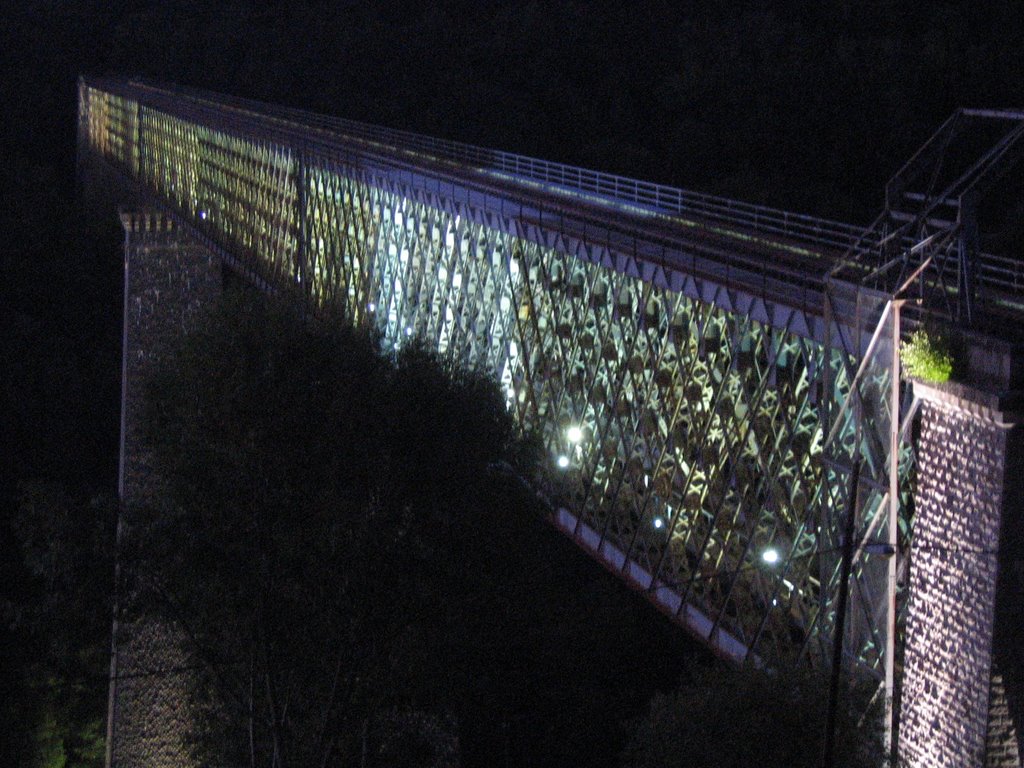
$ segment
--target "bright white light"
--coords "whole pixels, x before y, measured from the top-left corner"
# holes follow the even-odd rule
[[[557,462],[558,467],[564,469],[568,467],[570,463],[569,457],[562,455],[558,457]]]
[[[368,311],[373,312],[375,312],[376,308],[376,304],[374,302],[370,302],[368,305]]]
[[[762,558],[764,562],[770,565],[779,562],[779,555],[778,551],[773,548],[770,548],[765,550],[762,554]]]
[[[657,517],[653,519],[653,524],[656,529],[660,529],[664,526],[664,522],[661,517]]]
[[[410,325],[405,328],[405,334],[410,337],[413,333],[413,329]]]
[[[583,438],[583,430],[578,426],[574,425],[569,427],[566,434],[569,441],[574,444],[581,442]]]
[[[199,210],[199,215],[200,219],[205,220],[207,217],[207,213],[205,210],[201,210],[200,212]]]

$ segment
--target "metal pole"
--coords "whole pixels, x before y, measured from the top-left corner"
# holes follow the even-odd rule
[[[834,762],[835,738],[839,688],[845,628],[845,619],[849,593],[849,581],[852,569],[854,528],[854,522],[856,514],[861,459],[858,455],[853,465],[849,490],[844,531],[841,574],[833,642],[833,653],[826,727],[822,761],[823,768],[833,768]]]
[[[890,764],[895,766],[894,745],[895,722],[894,697],[894,680],[896,633],[896,605],[899,502],[899,447],[901,422],[900,415],[900,361],[899,352],[901,336],[900,315],[902,300],[894,300],[891,363],[890,412],[888,543],[893,548],[888,559],[887,588],[886,644],[884,657],[885,691],[884,745]]]
[[[122,365],[118,481],[118,508],[115,537],[112,612],[111,649],[107,708],[106,738],[104,764],[105,768],[111,768],[113,764],[119,666],[118,661],[118,643],[120,631],[121,580],[121,557],[126,506],[125,491],[128,378],[129,345],[129,300],[131,283],[130,262],[131,232],[134,225],[134,216],[123,212],[120,217],[124,233],[123,252],[124,264],[122,322]]]

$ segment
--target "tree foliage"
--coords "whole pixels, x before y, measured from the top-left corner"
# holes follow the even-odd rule
[[[658,694],[652,699],[647,716],[637,721],[635,733],[621,758],[622,768],[746,768],[753,766],[786,768],[820,765],[827,717],[828,681],[824,675],[803,669],[758,670],[754,668],[690,667],[688,679],[673,694]],[[841,697],[837,720],[836,765],[846,768],[876,768],[884,762],[877,711],[867,715],[869,698],[864,690],[847,688]]]
[[[164,613],[183,626],[206,673],[198,702],[207,708],[195,746],[208,757],[268,765],[336,765],[362,758],[388,760],[398,744],[416,744],[429,764],[440,764],[456,738],[465,764],[487,764],[501,750],[514,765],[564,761],[621,737],[618,721],[651,691],[634,657],[646,657],[656,674],[659,652],[620,627],[624,601],[603,575],[579,567],[578,556],[547,527],[536,497],[524,482],[533,472],[537,449],[517,432],[495,382],[411,344],[393,356],[381,352],[375,339],[352,329],[341,319],[304,317],[289,302],[230,295],[182,345],[150,382],[148,423],[171,503],[132,513],[139,608]],[[635,677],[620,688],[605,681]]]
[[[445,609],[438,591],[461,565],[452,530],[472,523],[482,503],[508,508],[496,495],[491,466],[514,459],[519,440],[495,385],[483,376],[436,358],[414,343],[394,358],[382,354],[374,340],[334,317],[325,320],[302,315],[295,305],[232,294],[150,383],[150,432],[174,502],[157,514],[140,515],[144,583],[159,599],[156,605],[185,626],[216,687],[216,704],[226,715],[221,733],[206,733],[202,747],[268,754],[275,765],[330,764],[353,757],[366,722],[405,696],[430,698],[406,685],[414,666],[431,666],[421,628],[425,614]],[[428,705],[453,703],[438,697]]]
[[[12,527],[30,580],[23,595],[0,602],[20,644],[6,655],[25,664],[21,683],[27,688],[26,707],[10,714],[9,722],[26,725],[19,751],[28,758],[27,764],[41,768],[95,768],[103,763],[109,662],[114,535],[117,506],[111,499],[99,498],[87,502],[72,497],[59,484],[38,482],[23,484],[20,503]]]

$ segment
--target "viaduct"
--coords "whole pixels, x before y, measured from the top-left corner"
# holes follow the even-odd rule
[[[901,766],[1021,766],[1023,551],[1020,322],[1024,314],[1024,254],[985,251],[985,205],[1021,186],[1007,183],[1024,148],[1024,111],[959,110],[887,185],[884,211],[867,229],[545,161],[213,94],[122,79],[82,78],[79,85],[79,156],[82,181],[92,195],[119,206],[125,233],[124,374],[121,493],[125,508],[160,491],[138,423],[139,382],[156,356],[220,290],[225,267],[268,289],[289,284],[314,307],[340,304],[357,323],[372,326],[396,349],[415,336],[496,376],[519,423],[542,436],[550,464],[553,526],[648,597],[650,602],[726,659],[764,663],[793,658],[822,666],[840,660],[876,682]],[[138,674],[176,659],[157,630],[126,633],[115,631],[107,764],[121,768],[186,764],[174,701],[184,678]],[[954,328],[960,343],[953,382],[912,381],[900,371],[900,340],[924,326]]]

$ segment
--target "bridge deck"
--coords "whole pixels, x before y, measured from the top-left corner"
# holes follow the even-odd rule
[[[500,203],[501,211],[527,225],[561,217],[560,231],[632,253],[641,260],[678,269],[813,312],[820,306],[820,294],[826,274],[863,233],[860,227],[503,152],[237,98],[129,81],[90,79],[96,86],[181,118],[286,143],[302,151],[354,157],[383,170],[430,178],[438,189],[445,184],[472,190]]]
[[[562,233],[630,253],[645,262],[674,269],[814,315],[820,314],[825,277],[840,261],[863,260],[864,267],[846,271],[855,277],[874,267],[879,234],[853,225],[519,155],[220,94],[122,80],[90,79],[96,86],[181,118],[285,143],[299,150],[354,157],[387,171],[429,177],[435,185],[447,184],[482,195],[525,225],[542,224],[545,217],[557,216]],[[1006,334],[1005,319],[1024,317],[1024,262],[1018,259],[980,253],[977,268],[981,316],[978,323]],[[957,291],[956,264],[942,265],[944,291]]]

